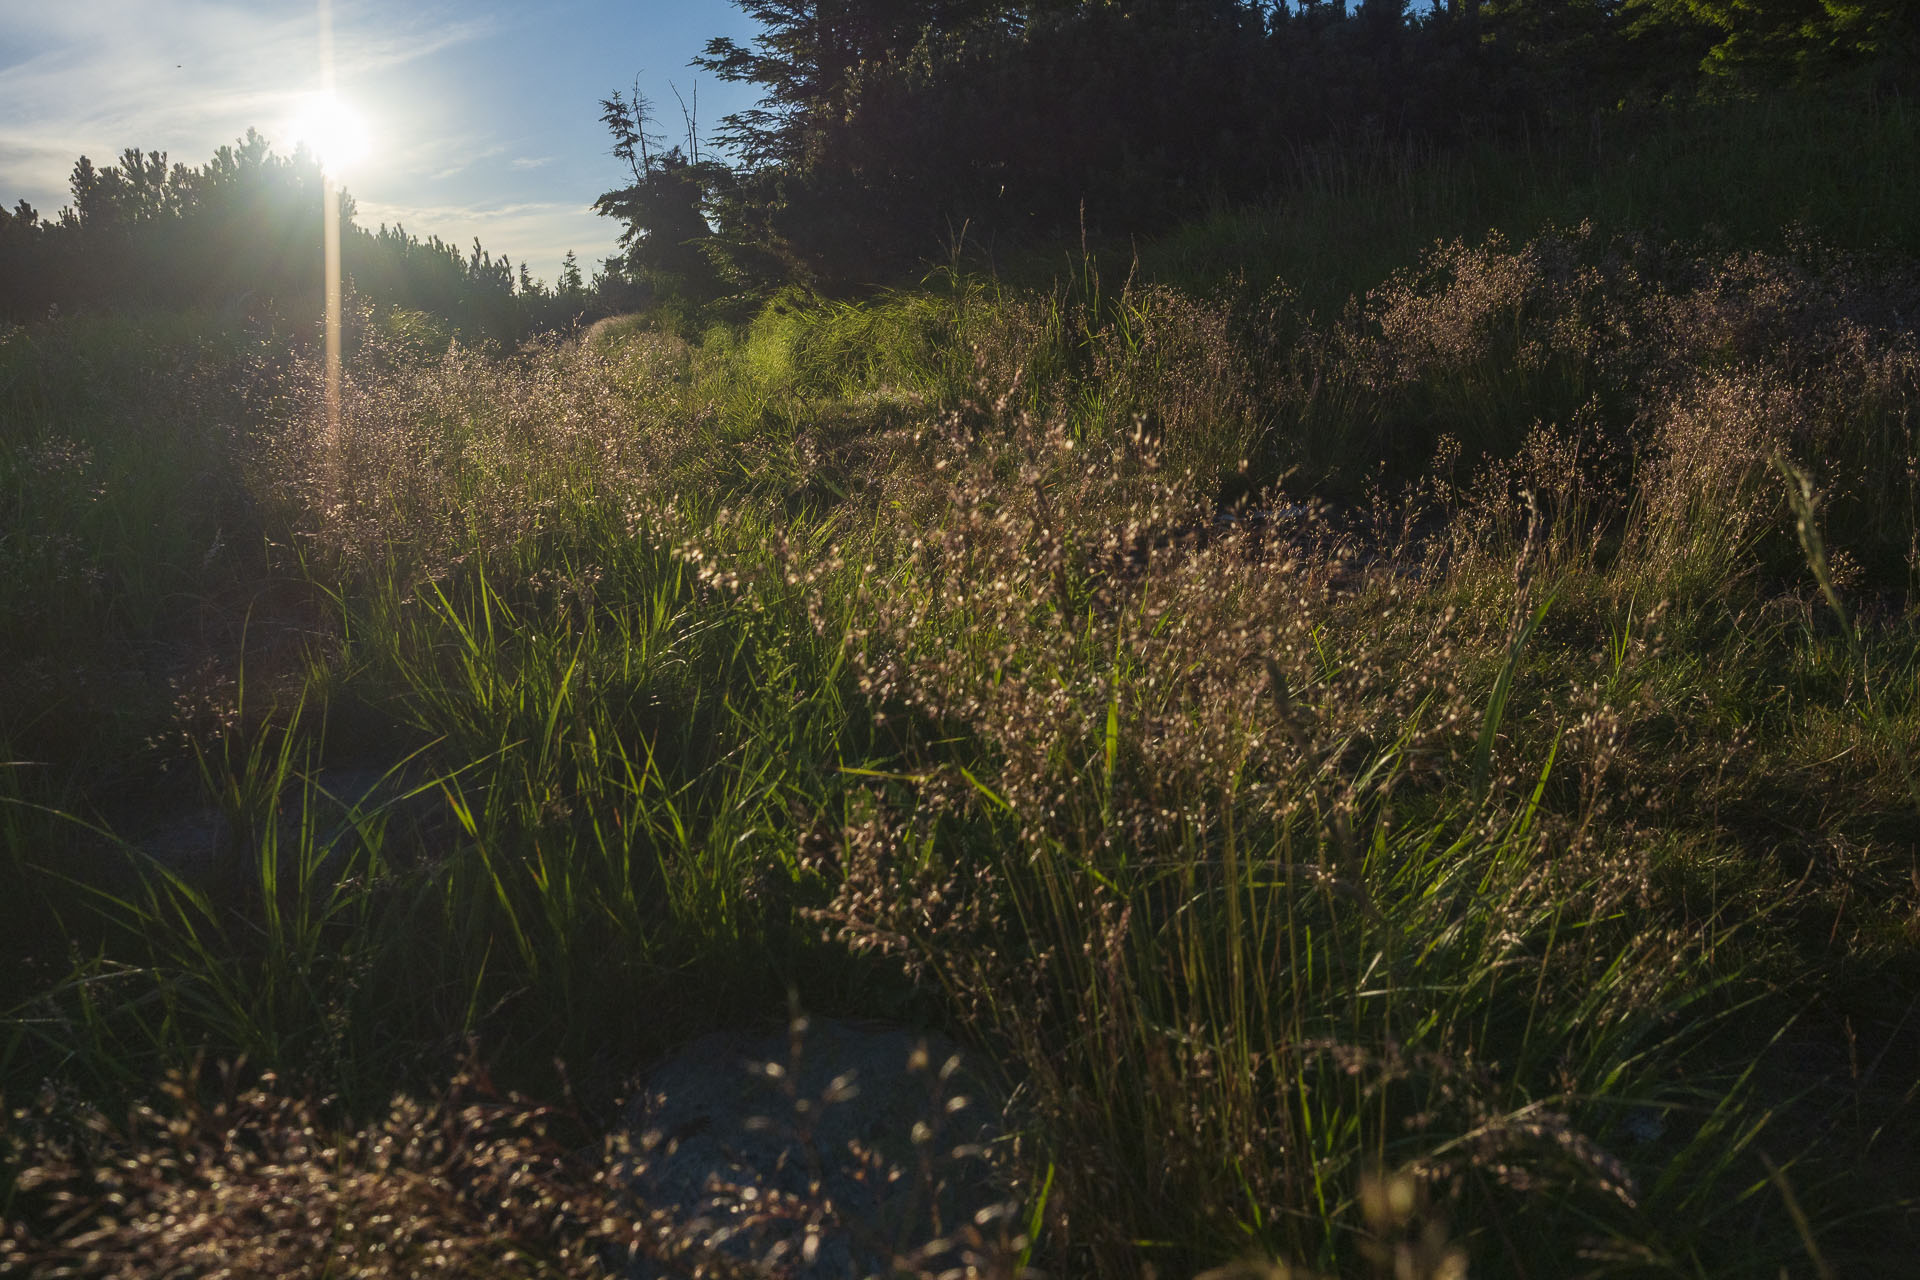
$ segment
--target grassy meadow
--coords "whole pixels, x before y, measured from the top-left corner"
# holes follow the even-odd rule
[[[700,1032],[810,1012],[942,1028],[994,1064],[1013,1103],[998,1162],[1015,1209],[899,1259],[901,1273],[1208,1276],[1894,1276],[1920,1254],[1920,269],[1920,121],[1896,103],[1871,113],[1762,107],[1475,155],[1302,156],[1296,194],[1139,244],[1086,242],[1000,264],[981,255],[856,301],[781,298],[747,323],[688,332],[634,317],[507,351],[461,347],[424,316],[350,308],[344,412],[328,426],[315,354],[291,332],[213,315],[69,316],[0,334],[0,1145],[1,1273],[596,1275],[628,1247],[681,1274],[778,1274],[709,1251],[712,1228],[625,1206],[599,1152],[634,1070]],[[200,860],[165,857],[191,817]]]

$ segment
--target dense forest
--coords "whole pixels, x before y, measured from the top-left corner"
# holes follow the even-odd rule
[[[263,136],[252,129],[198,169],[131,147],[109,168],[80,156],[69,179],[73,202],[54,218],[46,218],[24,201],[0,215],[0,318],[20,322],[56,312],[215,309],[240,317],[317,315],[321,294],[323,176],[318,162],[306,150],[279,156]],[[352,196],[336,190],[341,227],[343,270],[368,302],[435,315],[471,336],[510,340],[583,312],[587,292],[576,268],[550,290],[503,256],[491,257],[476,239],[468,254],[434,236],[423,241],[399,226],[370,231],[355,224]]]
[[[322,171],[250,132],[197,169],[149,151],[75,164],[66,210],[0,213],[0,1276],[1179,1278],[1183,1280],[1907,1277],[1920,1249],[1920,13],[1902,0],[1372,0],[738,0],[759,34],[707,43],[698,66],[759,95],[712,133],[624,88],[578,127],[607,146],[609,257],[545,285],[505,258],[339,214],[347,289],[339,366],[322,356]]]
[[[685,141],[665,146],[655,103],[616,92],[601,104],[615,155],[633,181],[601,196],[595,208],[622,223],[622,248],[587,281],[572,264],[551,289],[475,243],[469,252],[395,228],[361,229],[343,192],[344,270],[367,300],[447,317],[471,334],[513,339],[566,320],[667,303],[741,317],[781,286],[840,292],[881,282],[964,247],[1006,252],[1068,234],[1150,235],[1207,208],[1280,196],[1321,153],[1396,145],[1442,146],[1637,129],[1651,114],[1706,100],[1778,91],[1897,95],[1915,90],[1920,21],[1902,0],[1456,0],[1415,13],[1404,0],[1283,4],[1230,0],[1019,4],[993,0],[742,0],[763,33],[748,45],[716,38],[695,65],[760,91],[759,106],[728,117],[708,141],[687,118]],[[279,156],[253,131],[197,169],[133,147],[107,168],[81,156],[71,175],[72,204],[51,219],[22,202],[0,215],[0,316],[20,321],[59,307],[208,306],[314,296],[321,174],[310,155]]]
[[[630,271],[700,300],[788,281],[829,288],[881,280],[968,238],[987,246],[1032,243],[1067,233],[1149,234],[1206,208],[1281,195],[1316,153],[1397,144],[1449,145],[1639,127],[1653,113],[1700,99],[1819,87],[1828,91],[1912,93],[1920,60],[1920,18],[1900,0],[1451,0],[1415,14],[1404,0],[1285,4],[1227,0],[1009,3],[1004,0],[742,0],[763,31],[751,45],[715,39],[696,64],[717,77],[757,87],[761,104],[726,118],[715,140],[726,160],[703,157],[698,139],[662,148],[651,103],[614,96],[604,104],[618,154],[633,164],[633,184],[602,196],[599,209],[625,222]]]

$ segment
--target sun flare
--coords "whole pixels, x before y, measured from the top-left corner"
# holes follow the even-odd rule
[[[350,104],[330,93],[317,93],[304,102],[290,125],[290,135],[295,146],[303,146],[316,157],[329,175],[337,176],[367,156],[371,148],[371,136],[364,116]]]

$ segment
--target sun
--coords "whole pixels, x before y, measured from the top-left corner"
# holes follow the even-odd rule
[[[308,98],[296,113],[290,126],[293,143],[310,151],[330,176],[338,177],[347,169],[366,157],[371,148],[371,139],[365,118],[350,104],[330,93],[316,93]]]

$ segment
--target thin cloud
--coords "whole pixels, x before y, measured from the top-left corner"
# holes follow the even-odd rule
[[[63,190],[70,166],[80,153],[110,158],[129,144],[167,151],[195,164],[251,126],[271,136],[318,80],[316,18],[309,4],[249,5],[193,0],[106,3],[35,6],[32,12],[0,18],[0,45],[35,51],[0,69],[0,193],[18,191],[43,201]],[[453,19],[431,13],[396,19],[387,6],[351,2],[336,7],[336,77],[343,83],[374,77],[496,30],[498,23],[488,16]]]
[[[452,164],[425,170],[425,175],[430,181],[441,182],[468,172],[490,160],[503,156],[508,151],[504,144],[497,143],[484,145],[470,137],[439,137],[418,140],[409,151],[416,169],[428,159],[442,159],[449,151],[460,157]]]
[[[465,250],[476,236],[490,254],[508,253],[516,262],[525,261],[534,275],[551,283],[556,278],[566,252],[573,251],[586,269],[614,250],[618,227],[585,205],[562,201],[542,201],[408,204],[357,200],[356,224],[367,228],[400,225],[419,236],[435,235]]]

